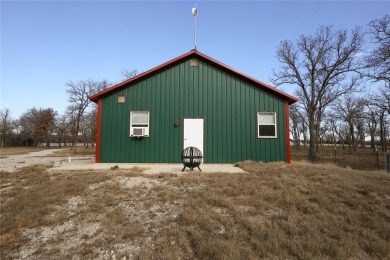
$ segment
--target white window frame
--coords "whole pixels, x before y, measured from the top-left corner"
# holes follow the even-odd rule
[[[277,138],[277,117],[276,112],[257,112],[257,137],[260,138]],[[260,131],[259,126],[262,125],[270,125],[274,126],[275,130],[275,135],[271,136],[260,136]],[[261,116],[262,115],[273,115],[274,119],[274,123],[270,124],[260,124],[259,116]]]
[[[133,136],[134,127],[135,128],[145,128],[143,137],[149,137],[150,119],[150,112],[148,111],[130,111],[130,129],[129,133],[130,137],[140,137],[138,136]],[[133,114],[137,114],[135,113],[147,113],[147,124],[143,124],[133,123]]]

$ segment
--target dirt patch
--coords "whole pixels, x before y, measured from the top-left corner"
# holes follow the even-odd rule
[[[9,250],[6,255],[10,258],[21,259],[33,259],[60,256],[64,259],[73,258],[75,254],[81,258],[108,259],[133,259],[140,254],[140,245],[149,245],[154,241],[153,237],[159,234],[166,227],[161,227],[161,223],[169,223],[179,215],[181,206],[178,200],[170,200],[174,193],[170,190],[178,188],[169,186],[162,178],[148,178],[140,175],[136,168],[135,173],[127,172],[96,173],[97,181],[90,181],[91,176],[73,172],[58,172],[54,173],[44,172],[39,173],[49,185],[56,185],[60,182],[64,182],[64,189],[68,185],[75,185],[74,181],[88,184],[76,188],[71,192],[57,190],[62,196],[50,202],[45,202],[47,210],[27,221],[23,226],[17,223],[3,228],[4,238],[0,246],[3,250],[16,241],[23,241],[17,250]],[[12,176],[17,177],[23,171],[7,176],[8,189],[21,189]],[[3,208],[2,217],[9,216]],[[39,188],[26,186],[25,188],[39,190]],[[24,214],[30,217],[33,213],[29,211]],[[101,179],[106,173],[110,177]],[[78,180],[69,181],[77,177]],[[42,189],[42,193],[48,192]],[[14,216],[19,214],[15,211]],[[12,239],[8,237],[11,233]]]
[[[0,157],[0,171],[14,172],[21,169],[21,168],[26,167],[33,165],[44,165],[48,167],[58,167],[71,164],[74,165],[78,165],[88,163],[93,163],[93,156],[80,156],[54,157],[50,157],[52,154],[60,152],[64,150],[68,152],[69,148],[65,149],[52,149],[40,150],[27,153],[23,154],[13,154],[6,156]]]

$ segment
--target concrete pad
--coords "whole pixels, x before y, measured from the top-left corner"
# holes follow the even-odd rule
[[[165,173],[182,173],[183,165],[179,164],[143,164],[121,163],[104,163],[74,164],[70,163],[68,164],[63,164],[62,166],[51,168],[52,171],[66,171],[79,170],[83,171],[88,170],[109,170],[113,167],[117,165],[119,170],[127,169],[131,169],[134,167],[139,168],[143,168],[146,170],[142,173],[152,174]],[[247,173],[238,167],[236,167],[232,164],[202,164],[200,167],[203,173],[215,173],[219,172],[228,173]],[[183,173],[192,172],[187,167]],[[199,172],[198,168],[194,168],[193,172]]]

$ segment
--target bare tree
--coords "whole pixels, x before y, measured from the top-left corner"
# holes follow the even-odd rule
[[[33,140],[33,136],[32,138],[35,121],[36,108],[31,108],[22,114],[18,121],[18,126],[20,135],[25,144],[25,146],[29,146]]]
[[[379,132],[380,144],[382,151],[387,152],[387,141],[386,143],[388,132],[388,126],[389,122],[386,117],[386,114],[384,110],[379,110],[378,116],[379,118]]]
[[[94,142],[97,132],[96,133],[97,113],[97,109],[96,107],[90,111],[86,116],[86,123],[88,130],[88,136],[89,140],[91,143],[91,147],[94,147]]]
[[[68,101],[72,104],[67,107],[70,112],[71,116],[71,120],[74,124],[74,132],[73,130],[74,137],[73,146],[74,152],[76,152],[77,144],[77,139],[79,131],[81,118],[84,112],[88,106],[91,101],[87,98],[95,92],[96,87],[95,82],[90,80],[88,81],[80,81],[77,83],[70,81],[66,83],[67,89],[69,96]]]
[[[302,138],[305,134],[304,133],[305,129],[304,127],[305,123],[305,119],[302,115],[302,114],[297,105],[297,103],[295,103],[290,106],[290,111],[289,116],[290,114],[290,122],[291,128],[290,130],[293,137],[294,148],[298,150],[300,149],[301,141],[301,136]]]
[[[390,125],[390,105],[389,101],[386,96],[386,95],[390,96],[390,94],[386,92],[390,91],[390,87],[387,91],[387,88],[383,88],[379,93],[375,94],[376,93],[372,94],[368,97],[369,101],[367,107],[370,113],[368,118],[372,128],[373,128],[371,134],[371,139],[373,139],[373,134],[376,134],[375,129],[379,125],[378,133],[380,145],[383,151],[387,151],[387,147],[389,139],[388,135],[390,134],[388,129]]]
[[[329,126],[325,120],[324,119],[320,126],[318,133],[318,140],[317,151],[318,153],[319,146],[324,146],[324,145],[326,141],[326,136],[328,132],[328,128]]]
[[[337,139],[336,137],[336,133],[334,130],[334,121],[335,121],[334,117],[332,113],[325,113],[323,122],[321,128],[323,130],[321,130],[323,137],[323,143],[327,144],[331,144],[332,146],[336,146]]]
[[[1,147],[4,147],[6,143],[7,137],[12,133],[13,127],[13,119],[12,119],[10,110],[8,108],[4,108],[0,110],[0,129],[1,143]]]
[[[370,33],[372,37],[372,41],[376,44],[376,48],[367,56],[366,60],[367,66],[369,69],[367,75],[370,79],[376,82],[380,81],[384,81],[386,86],[390,86],[390,16],[386,14],[383,18],[370,22]]]
[[[364,117],[364,107],[362,113],[360,116],[361,117],[356,118],[357,139],[357,144],[361,146],[360,147],[364,148],[365,146],[366,131]]]
[[[379,91],[380,95],[380,99],[382,104],[383,109],[389,114],[390,114],[390,84],[384,86],[382,86]]]
[[[80,130],[84,144],[87,148],[88,148],[91,143],[91,147],[94,147],[94,140],[96,136],[96,125],[97,113],[97,109],[95,106],[95,108],[91,110],[83,115],[80,124]]]
[[[76,130],[76,116],[77,112],[75,108],[73,106],[69,105],[66,109],[66,113],[68,120],[68,127],[67,131],[69,134],[69,142],[71,145],[70,149],[74,149],[74,146],[77,145],[78,141],[78,133]]]
[[[80,81],[77,83],[70,81],[66,83],[67,91],[69,95],[68,101],[71,103],[68,107],[69,114],[71,115],[71,120],[73,123],[74,130],[73,147],[75,153],[77,147],[76,143],[78,139],[78,135],[80,131],[80,122],[84,113],[90,104],[92,102],[87,98],[91,95],[95,93],[111,86],[111,84],[105,80],[98,82],[90,80],[85,81]]]
[[[298,86],[296,94],[299,98],[303,108],[306,111],[308,118],[310,145],[309,154],[309,160],[316,161],[316,147],[318,144],[320,125],[326,108],[341,96],[356,90],[358,86],[358,78],[352,74],[360,67],[356,59],[356,55],[361,51],[363,40],[362,33],[358,27],[349,34],[346,30],[342,30],[334,32],[331,26],[323,26],[313,35],[306,36],[302,35],[295,44],[289,40],[282,41],[277,50],[277,58],[282,65],[279,71],[274,71],[273,83],[277,86],[288,84]]]
[[[65,147],[66,145],[67,147],[68,138],[69,134],[69,130],[70,124],[69,120],[66,114],[64,114],[60,116],[57,116],[55,126],[55,132],[57,137],[57,141],[59,145],[60,149],[63,143]]]
[[[72,117],[74,124],[74,140],[73,147],[75,154],[76,152],[77,144],[77,140],[80,129],[80,122],[82,117],[84,113],[91,101],[87,98],[91,95],[96,92],[98,88],[96,82],[90,80],[87,81],[80,81],[77,83],[70,81],[66,83],[67,89],[69,96],[68,101],[72,104],[68,108],[72,113]]]
[[[349,151],[351,152],[351,147],[356,152],[357,144],[357,140],[359,137],[359,131],[355,131],[361,129],[362,128],[361,124],[361,120],[363,116],[364,108],[366,103],[365,99],[357,98],[350,94],[347,94],[343,99],[343,100],[334,105],[333,110],[334,108],[334,114],[338,116],[335,116],[345,122],[348,126],[348,131],[347,138]],[[356,132],[357,136],[355,136],[355,132]]]
[[[382,82],[383,84],[380,88],[378,94],[371,95],[370,102],[368,107],[370,111],[370,126],[371,144],[372,146],[374,130],[373,127],[379,125],[379,138],[381,147],[383,151],[387,151],[388,140],[390,121],[389,123],[390,109],[390,15],[385,15],[384,17],[370,22],[370,33],[372,40],[376,46],[366,58],[366,75],[372,82]]]
[[[126,80],[134,77],[138,75],[138,74],[137,70],[130,70],[130,71],[126,69],[121,72],[121,73],[123,77],[123,80]]]
[[[368,102],[366,102],[366,108],[367,108],[364,115],[366,123],[370,136],[370,147],[373,149],[375,149],[375,137],[377,130],[378,124],[377,113],[377,109]]]
[[[335,148],[338,142],[339,145],[343,144],[343,137],[339,120],[336,119],[338,118],[333,117],[333,114],[327,117],[330,125],[333,138],[334,144],[334,146]]]

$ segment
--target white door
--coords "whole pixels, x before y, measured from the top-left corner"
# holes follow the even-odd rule
[[[204,132],[203,125],[203,119],[184,119],[184,135],[183,150],[184,148],[192,146],[198,148],[202,153],[202,154],[204,158],[203,145],[203,136]]]

